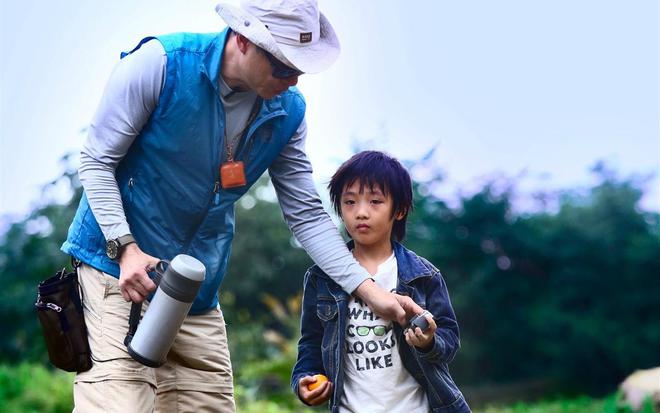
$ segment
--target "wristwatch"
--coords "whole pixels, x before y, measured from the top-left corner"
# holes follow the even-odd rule
[[[124,247],[129,244],[136,242],[134,238],[131,234],[127,234],[122,236],[115,239],[108,240],[106,243],[106,255],[111,259],[116,261],[120,257]]]

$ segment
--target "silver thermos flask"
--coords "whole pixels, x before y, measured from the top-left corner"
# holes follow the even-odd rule
[[[159,367],[165,363],[167,354],[205,278],[206,269],[200,261],[188,255],[181,254],[174,257],[163,272],[162,268],[165,261],[160,262],[156,269],[157,274],[161,277],[156,291],[132,338],[127,337],[128,352],[133,359],[149,367]],[[131,325],[134,318],[138,320],[142,305],[134,304],[131,313]],[[132,313],[137,312],[137,317]]]

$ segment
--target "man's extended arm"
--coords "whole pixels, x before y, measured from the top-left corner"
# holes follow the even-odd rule
[[[156,41],[150,41],[142,46],[136,53],[127,56],[116,65],[109,79],[98,107],[89,128],[87,138],[82,148],[79,175],[94,215],[106,239],[113,239],[131,232],[125,217],[120,194],[115,177],[115,169],[127,152],[158,103],[158,99],[162,86],[165,54],[161,44]]]
[[[157,105],[163,81],[163,75],[166,59],[162,45],[156,41],[150,41],[142,46],[136,53],[129,55],[117,64],[107,84],[102,98],[89,129],[86,141],[81,152],[81,162],[79,170],[80,179],[95,217],[106,239],[113,239],[131,232],[125,217],[120,194],[115,177],[115,170]],[[120,286],[125,299],[140,301],[155,287],[146,274],[144,268],[155,263],[157,259],[141,252],[137,244],[129,244],[122,255],[120,262],[121,271]]]

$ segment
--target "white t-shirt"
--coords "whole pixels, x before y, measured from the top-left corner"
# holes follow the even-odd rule
[[[339,405],[340,413],[358,412],[419,413],[428,413],[430,410],[426,396],[420,385],[403,366],[398,349],[398,345],[409,345],[405,343],[398,343],[393,330],[393,323],[382,319],[374,314],[362,300],[352,297],[349,302],[349,312],[346,335],[347,351],[343,361],[344,379],[344,390]],[[395,291],[397,282],[397,263],[394,253],[387,260],[379,265],[374,280],[381,287],[387,291]]]

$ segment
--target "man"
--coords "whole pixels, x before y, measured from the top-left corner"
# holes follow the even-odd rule
[[[221,3],[215,9],[230,27],[218,34],[180,33],[144,39],[132,52],[125,54],[111,75],[81,154],[80,178],[85,192],[62,249],[83,263],[79,271],[93,360],[92,370],[77,374],[74,387],[75,411],[82,411],[161,411],[234,411],[232,376],[224,322],[216,294],[226,270],[234,228],[234,204],[268,168],[287,224],[315,262],[345,290],[364,299],[378,315],[403,323],[406,313],[421,312],[409,299],[382,291],[350,255],[331,220],[324,211],[312,181],[312,170],[303,148],[306,136],[305,101],[294,87],[300,74],[320,72],[332,64],[339,54],[339,43],[332,27],[313,0],[247,1],[240,6]],[[131,360],[124,345],[131,302],[142,302],[156,288],[147,273],[161,258],[169,259],[182,252],[203,261],[207,276],[173,345],[165,365],[155,370]]]

